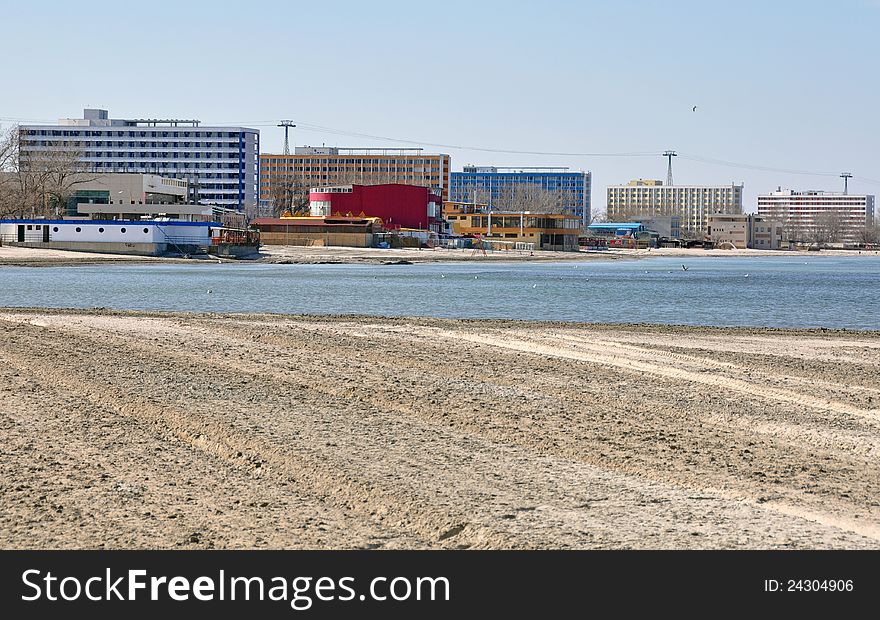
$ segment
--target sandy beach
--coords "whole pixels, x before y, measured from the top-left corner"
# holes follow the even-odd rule
[[[475,254],[473,250],[455,249],[389,249],[340,247],[262,246],[259,253],[240,259],[223,258],[224,262],[284,264],[352,264],[425,263],[471,261],[579,261],[616,259],[624,256],[613,256],[598,252],[571,252],[537,251],[532,254],[526,251],[504,251]],[[31,267],[120,263],[127,264],[143,264],[216,262],[217,257],[195,256],[189,259],[174,257],[152,257],[7,246],[0,246],[0,266],[27,266]]]
[[[526,322],[0,309],[0,434],[5,456],[0,462],[0,545],[12,548],[880,548],[880,332],[589,325]]]
[[[41,267],[50,266],[66,266],[104,264],[151,264],[174,263],[193,263],[195,259],[186,259],[171,257],[157,257],[74,251],[42,248],[34,248],[0,245],[0,267],[9,266]],[[217,258],[212,259],[215,263]]]
[[[638,259],[657,257],[754,257],[759,256],[792,257],[877,256],[880,252],[849,250],[827,250],[819,252],[756,250],[714,250],[663,248],[649,250],[613,249],[602,251],[561,252],[553,251],[504,251],[490,252],[484,255],[463,249],[391,249],[334,247],[262,246],[259,253],[243,259],[222,259],[223,261],[280,264],[351,264],[428,263],[469,261],[504,262],[548,262]],[[0,266],[28,266],[32,267],[123,263],[128,264],[143,264],[216,262],[216,257],[198,256],[188,259],[172,257],[149,257],[9,246],[0,246]]]
[[[880,251],[872,250],[853,250],[825,249],[817,251],[799,250],[768,250],[744,248],[740,249],[669,248],[657,248],[653,249],[607,249],[608,256],[638,258],[661,257],[796,257],[828,257],[851,256],[880,256]]]

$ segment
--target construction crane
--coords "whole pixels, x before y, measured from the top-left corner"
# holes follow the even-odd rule
[[[283,155],[290,155],[289,140],[288,132],[290,128],[294,128],[297,126],[290,120],[283,120],[276,126],[284,128],[284,142]]]

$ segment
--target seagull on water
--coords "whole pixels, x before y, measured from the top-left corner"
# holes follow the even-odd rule
[[[690,268],[686,267],[688,266],[682,265],[682,269],[685,271],[686,271]]]

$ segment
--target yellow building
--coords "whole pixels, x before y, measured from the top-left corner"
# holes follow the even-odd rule
[[[752,214],[712,214],[708,216],[707,238],[720,247],[767,249],[780,249],[782,241],[782,224],[775,221],[767,221],[763,218]]]
[[[536,249],[564,251],[578,251],[578,238],[582,218],[576,215],[557,213],[505,212],[495,211],[487,211],[484,205],[448,201],[444,203],[443,216],[450,224],[454,233],[462,235],[480,235],[487,240],[496,241],[534,243]]]

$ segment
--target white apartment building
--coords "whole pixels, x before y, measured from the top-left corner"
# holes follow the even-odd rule
[[[241,209],[257,206],[259,191],[259,130],[240,127],[202,126],[198,120],[162,119],[110,119],[107,110],[85,109],[82,119],[60,119],[57,125],[20,125],[21,165],[38,162],[42,154],[63,151],[76,153],[90,173],[145,173],[188,180],[191,202]]]
[[[709,214],[714,213],[742,214],[742,194],[743,186],[734,184],[723,186],[663,185],[663,181],[638,179],[624,185],[608,186],[607,191],[607,216],[609,221],[625,221],[629,218],[657,216],[679,216],[682,236],[702,238],[706,232]]]
[[[855,244],[862,242],[866,228],[873,225],[875,221],[875,197],[871,195],[860,195],[810,190],[801,192],[779,188],[774,192],[758,196],[758,215],[770,220],[774,220],[782,223],[784,236],[787,241],[814,243],[832,243]]]

